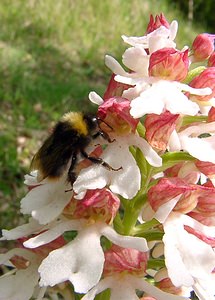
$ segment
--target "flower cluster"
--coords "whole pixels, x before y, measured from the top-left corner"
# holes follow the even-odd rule
[[[170,25],[163,14],[155,17],[151,17],[145,35],[138,37],[121,36],[129,46],[122,56],[123,67],[111,56],[105,56],[105,62],[113,74],[103,98],[93,91],[89,95],[90,101],[98,105],[97,115],[101,122],[101,129],[109,136],[109,142],[99,137],[92,142],[86,151],[99,158],[112,168],[106,168],[101,164],[95,164],[83,158],[79,159],[76,170],[76,179],[71,189],[66,179],[66,172],[55,181],[46,178],[40,182],[37,181],[37,171],[25,176],[25,183],[29,188],[29,192],[21,201],[21,213],[30,215],[28,223],[10,230],[3,230],[1,240],[16,240],[18,247],[0,255],[0,261],[8,271],[0,279],[0,300],[52,299],[75,299],[92,300],[99,294],[103,300],[139,300],[174,300],[191,299],[193,292],[201,300],[215,299],[215,99],[215,72],[214,35],[204,33],[197,36],[190,48],[177,49],[175,41],[178,25],[174,20]]]

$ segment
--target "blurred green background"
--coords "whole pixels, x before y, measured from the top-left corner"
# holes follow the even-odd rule
[[[177,36],[177,44],[179,49],[186,45],[191,45],[193,39],[197,33],[206,32],[213,32],[214,23],[210,12],[214,12],[214,1],[188,0],[174,1],[160,0],[105,0],[101,1],[93,0],[0,0],[0,7],[0,224],[1,228],[11,228],[21,223],[23,219],[19,214],[19,202],[26,189],[23,184],[23,175],[28,172],[31,159],[50,129],[62,114],[70,110],[86,110],[92,111],[96,108],[89,103],[88,95],[91,90],[95,90],[102,96],[111,74],[104,64],[104,55],[109,53],[121,62],[121,56],[126,47],[121,40],[121,34],[139,36],[144,35],[150,14],[159,14],[163,11],[169,23],[176,18],[179,22],[179,32]]]

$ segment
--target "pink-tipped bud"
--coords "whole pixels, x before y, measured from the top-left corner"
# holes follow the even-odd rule
[[[208,114],[208,122],[214,122],[215,120],[215,107],[211,107]]]
[[[104,101],[108,99],[116,96],[117,97],[123,96],[122,95],[123,91],[128,89],[130,87],[129,85],[118,82],[114,79],[116,75],[113,73],[111,77],[107,88],[104,94],[104,98],[103,96]]]
[[[105,128],[110,131],[111,128],[113,132],[117,132],[120,136],[121,135],[128,133],[128,132],[136,130],[136,127],[139,121],[138,120],[133,118],[130,113],[130,101],[124,98],[118,97],[112,97],[114,98],[107,99],[104,103],[99,106],[98,111],[98,115],[101,120],[103,120],[111,127],[109,128]],[[100,125],[104,125],[106,124],[102,124]]]
[[[173,48],[162,48],[152,53],[150,57],[149,64],[149,75],[152,76],[157,77],[168,80],[173,80],[182,81],[187,75],[189,66],[188,53],[188,49],[184,51],[179,51]]]
[[[205,175],[209,177],[211,176],[215,176],[215,164],[214,164],[210,162],[205,162],[198,160],[195,162],[196,167],[201,171],[199,172],[201,172]]]
[[[15,255],[9,260],[13,263],[13,264],[18,270],[20,269],[24,269],[28,268],[29,264],[29,261],[25,258],[21,256]]]
[[[188,214],[188,215],[192,218],[203,224],[207,226],[215,226],[215,220],[214,216],[206,216],[202,215],[202,213],[197,211],[193,211]]]
[[[66,244],[66,241],[63,236],[59,236],[59,237],[52,241],[46,244],[40,246],[36,248],[30,249],[28,250],[34,253],[39,257],[41,258],[45,258],[50,252],[56,249],[60,248]],[[17,246],[20,248],[25,248],[23,244],[24,242],[28,240],[28,238],[26,237],[22,237],[17,240]],[[36,234],[37,235],[32,235],[35,237],[38,235]]]
[[[194,95],[190,95],[190,97],[189,98],[194,101],[207,101],[214,97],[215,95],[215,67],[209,67],[202,72],[191,81],[189,85],[194,88],[204,88],[209,87],[212,91],[212,93],[208,95],[204,96]]]
[[[160,150],[166,150],[167,145],[171,134],[175,128],[179,115],[174,115],[169,112],[170,111],[165,111],[165,112],[159,115],[155,114],[148,114],[146,117],[144,125],[146,129],[146,138],[147,140],[151,145],[153,147]]]
[[[215,216],[215,196],[214,198],[215,193],[215,189],[213,185],[209,182],[209,183],[204,184],[204,186],[199,186],[198,197],[198,203],[196,209],[198,211],[203,215],[206,216]]]
[[[182,288],[180,287],[175,287],[171,281],[170,278],[165,278],[163,279],[155,285],[157,286],[157,287],[167,293],[178,295],[181,295],[182,293]]]
[[[215,67],[215,50],[210,56],[208,60],[208,66],[211,67]]]
[[[107,276],[118,273],[128,273],[137,275],[145,275],[146,265],[147,267],[148,254],[144,252],[141,252],[135,249],[129,248],[122,248],[118,246],[114,245],[108,250],[103,254],[105,255],[104,274],[106,276]]]
[[[172,177],[170,178],[161,178],[156,185],[153,186],[149,189],[148,194],[148,199],[150,204],[152,208],[155,212],[159,209],[159,207],[176,197],[181,195],[180,199],[183,195],[186,198],[191,191],[195,191],[196,189],[194,185],[186,184],[188,183],[184,180],[180,178],[176,177]],[[193,204],[189,201],[187,204],[186,211],[189,211],[190,206],[194,207],[193,206]],[[183,210],[185,210],[185,207],[183,207]],[[178,199],[179,202],[181,200],[179,199]]]
[[[214,43],[215,35],[204,33],[202,34],[197,35],[193,42],[192,47],[193,55],[195,63],[196,62],[203,61],[207,59],[211,55],[214,50]]]
[[[148,33],[152,32],[162,26],[167,27],[165,28],[169,28],[170,26],[163,13],[159,14],[161,15],[156,15],[154,19],[153,15],[150,15],[150,20],[147,27],[146,34],[150,34]]]
[[[107,223],[111,223],[116,215],[120,205],[120,199],[110,191],[106,189],[97,189],[95,190],[88,190],[84,198],[80,200],[73,199],[69,204],[64,210],[64,214],[68,216],[70,215],[74,218],[81,218],[93,220],[101,220]]]

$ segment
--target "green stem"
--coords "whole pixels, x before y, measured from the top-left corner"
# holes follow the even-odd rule
[[[123,219],[124,230],[124,234],[129,235],[133,232],[133,228],[134,228],[139,214],[139,210],[136,210],[132,205],[128,205],[125,210],[125,211]]]
[[[114,227],[118,233],[123,234],[123,232],[124,226],[123,228],[122,220],[120,216],[120,213],[116,213],[118,214],[116,215],[113,222],[114,226]]]
[[[165,264],[164,259],[149,259],[147,263],[147,268],[150,269],[154,269],[161,268],[165,267]]]
[[[143,232],[138,235],[140,237],[144,237],[148,242],[151,241],[162,240],[164,233],[160,231],[157,230],[155,231],[150,230],[148,231]]]
[[[159,223],[156,219],[152,219],[152,220],[146,222],[142,224],[136,226],[133,230],[135,235],[143,234],[150,229],[151,229],[159,224]]]

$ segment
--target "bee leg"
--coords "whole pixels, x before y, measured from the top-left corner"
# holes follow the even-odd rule
[[[116,168],[111,167],[109,164],[104,161],[103,160],[102,158],[89,156],[86,152],[82,150],[81,153],[85,158],[96,164],[100,164],[101,165],[107,169],[109,170],[118,171],[122,169],[122,167]]]
[[[101,130],[98,131],[98,132],[93,135],[93,139],[98,138],[96,137],[101,136],[110,143],[114,142],[115,140],[116,139],[111,140],[111,139],[107,133]]]
[[[76,175],[74,171],[73,170],[77,160],[77,153],[75,152],[72,157],[71,163],[69,168],[67,176],[67,180],[71,185],[71,187],[76,179]],[[65,192],[68,192],[72,190],[72,186],[71,189],[65,190]]]

